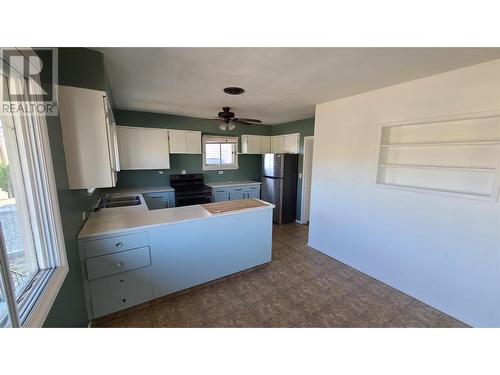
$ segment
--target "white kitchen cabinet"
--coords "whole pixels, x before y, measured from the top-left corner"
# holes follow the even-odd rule
[[[260,137],[256,135],[242,135],[241,137],[242,143],[241,148],[242,146],[242,153],[247,154],[260,154]]]
[[[170,153],[177,154],[201,154],[201,132],[197,131],[175,130],[168,130],[169,137]]]
[[[201,146],[201,132],[197,131],[186,131],[186,153],[189,154],[200,154],[202,153]]]
[[[242,143],[242,153],[247,154],[263,154],[271,152],[271,136],[255,135],[241,135]]]
[[[292,134],[288,134],[284,135],[284,153],[291,153],[295,154],[299,153],[300,135],[300,133],[294,133]]]
[[[271,136],[271,153],[291,153],[295,154],[299,153],[300,133],[294,133],[290,134]]]
[[[284,151],[284,137],[280,135],[281,136],[271,136],[271,152],[274,153],[283,153]]]
[[[259,139],[259,149],[261,154],[270,153],[271,151],[271,137],[269,136],[260,136]]]
[[[86,189],[112,187],[116,185],[116,173],[118,162],[114,132],[114,123],[112,119],[112,113],[105,91],[92,90],[67,86],[59,86],[58,90],[59,100],[59,116],[62,132],[68,178],[70,189]]]
[[[168,130],[155,128],[145,128],[122,126],[117,127],[119,155],[120,153],[120,166],[122,170],[153,169],[170,169],[169,156],[169,147]]]

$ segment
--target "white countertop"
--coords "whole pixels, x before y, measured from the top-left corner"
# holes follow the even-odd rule
[[[106,235],[114,234],[161,225],[168,225],[182,222],[199,220],[222,216],[239,214],[244,212],[262,210],[273,208],[274,205],[264,202],[267,205],[263,207],[258,207],[223,213],[212,214],[199,205],[160,209],[156,210],[149,210],[141,193],[152,192],[167,191],[165,186],[161,187],[139,188],[118,189],[112,192],[117,192],[121,195],[138,195],[141,200],[141,205],[136,206],[109,208],[105,208],[91,214],[78,235],[78,239]]]
[[[244,180],[242,181],[227,181],[215,182],[205,183],[206,185],[211,187],[213,188],[226,187],[230,187],[237,186],[261,184],[261,182],[248,180]]]

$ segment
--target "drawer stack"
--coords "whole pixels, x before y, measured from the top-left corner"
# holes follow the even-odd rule
[[[82,265],[85,275],[92,318],[100,317],[147,301],[152,299],[151,270],[151,258],[147,232],[139,232],[130,234],[115,236],[80,242],[81,252],[83,256]]]
[[[260,199],[260,184],[250,184],[248,185],[241,185],[232,187],[228,186],[226,187],[222,187],[212,188],[212,192],[213,202],[227,201],[230,200],[246,199],[255,198]]]

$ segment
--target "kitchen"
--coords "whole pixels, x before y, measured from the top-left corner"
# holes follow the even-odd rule
[[[335,372],[359,374],[489,373],[498,366],[497,349],[500,306],[500,41],[499,6],[493,2],[330,2],[233,2],[227,0],[175,2],[28,2],[21,7],[5,7],[0,52],[0,345],[2,374],[137,373],[227,374]]]
[[[22,164],[38,151],[45,156],[46,173],[33,175],[36,182],[53,167],[55,176],[47,186],[38,181],[40,206],[33,197],[23,202],[22,179],[14,174],[12,184],[17,200],[12,201],[12,188],[7,185],[5,206],[21,219],[29,217],[29,209],[40,211],[39,233],[19,225],[14,237],[9,232],[7,257],[16,278],[12,290],[27,294],[44,274],[55,283],[49,301],[37,311],[23,306],[13,324],[52,327],[290,327],[464,327],[475,321],[479,326],[491,324],[495,302],[485,298],[484,284],[468,269],[468,279],[480,292],[472,310],[450,291],[459,286],[449,284],[444,256],[430,250],[422,264],[409,261],[415,256],[401,251],[403,235],[423,241],[425,249],[434,249],[429,242],[441,235],[416,237],[408,225],[385,216],[399,204],[378,205],[402,192],[413,195],[397,199],[408,203],[433,193],[456,210],[462,202],[488,202],[485,208],[491,216],[497,198],[498,114],[487,106],[472,107],[469,114],[456,114],[457,109],[431,111],[427,105],[415,116],[411,105],[406,113],[381,117],[370,132],[345,131],[340,125],[362,115],[345,104],[363,99],[356,95],[302,108],[289,99],[284,110],[281,96],[266,97],[266,84],[286,55],[312,58],[308,49],[254,50],[270,57],[270,61],[240,63],[245,50],[235,49],[230,56],[240,64],[232,73],[256,68],[263,76],[256,82],[240,72],[240,86],[220,84],[225,80],[207,71],[195,77],[179,61],[189,61],[192,67],[204,67],[202,56],[219,56],[219,49],[58,48],[58,116],[45,116],[47,134],[30,141],[38,148],[21,160],[8,159],[29,171],[37,162]],[[454,79],[470,86],[469,76],[487,77],[495,67],[496,50],[427,50],[440,65],[405,66],[407,82],[399,83],[390,73],[379,84],[381,95],[399,88],[409,98],[413,83],[427,93],[429,84]],[[381,54],[376,50],[363,51],[377,61],[405,60],[410,52],[417,57],[421,50],[393,50]],[[5,152],[11,156],[17,134],[8,129],[30,125],[15,117],[5,122]],[[55,251],[40,259],[35,250],[39,244],[10,246],[15,236],[29,242],[30,235]],[[326,60],[334,61],[340,56],[356,58],[361,50],[320,50]],[[420,275],[428,271],[429,263],[441,270],[441,277],[431,289]],[[303,83],[313,94],[327,67],[319,65],[314,84],[303,75]],[[178,75],[157,86],[157,79],[165,68],[176,70]],[[341,146],[349,141],[354,150],[366,135],[362,149],[355,156]],[[283,91],[291,84],[291,75],[280,77]],[[460,69],[451,70],[451,61],[462,61]],[[336,121],[344,112],[333,110],[344,105],[347,116]],[[356,165],[361,155],[366,158],[363,169]],[[380,93],[365,86],[367,97]],[[404,217],[417,220],[418,209]],[[478,64],[467,66],[471,53]],[[205,84],[203,91],[196,85],[200,78]],[[361,178],[355,174],[371,166]],[[152,64],[153,54],[163,64]],[[463,232],[474,239],[473,229]],[[149,68],[137,71],[137,63]]]

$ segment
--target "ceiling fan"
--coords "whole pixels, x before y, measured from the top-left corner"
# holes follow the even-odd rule
[[[234,113],[230,111],[230,107],[223,107],[223,111],[218,113],[218,117],[213,119],[220,121],[219,129],[224,130],[232,130],[235,128],[235,124],[250,125],[262,123],[262,121],[257,119],[241,118],[236,118]]]

